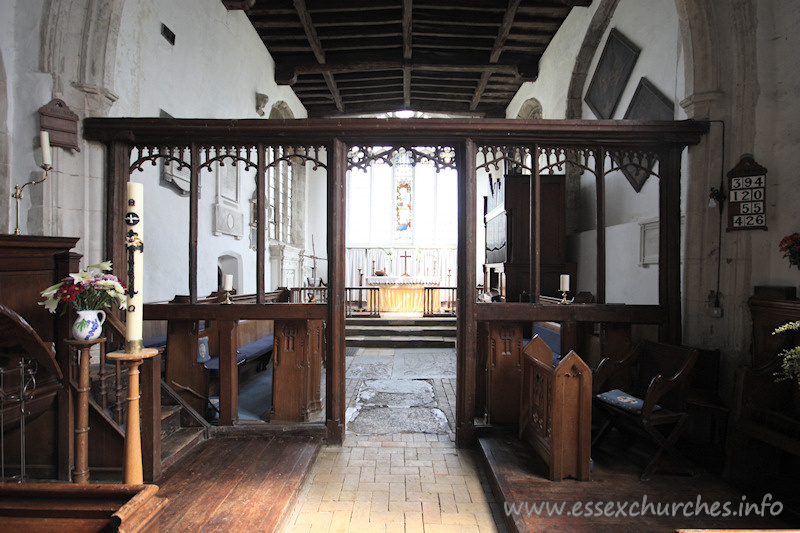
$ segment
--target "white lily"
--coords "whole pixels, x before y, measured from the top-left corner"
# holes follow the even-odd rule
[[[39,302],[39,304],[44,306],[50,313],[55,313],[57,308],[58,302],[56,299],[51,297],[47,297],[47,299],[43,302]]]
[[[97,269],[103,271],[111,271],[112,269],[112,262],[107,260],[97,264],[88,266],[87,270],[92,268]]]
[[[76,284],[81,282],[90,280],[95,277],[87,271],[82,271],[77,273],[70,273],[70,275],[73,279]]]

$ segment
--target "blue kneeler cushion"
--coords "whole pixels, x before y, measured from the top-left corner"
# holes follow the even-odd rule
[[[597,395],[596,397],[603,402],[633,413],[639,414],[642,410],[644,401],[638,397],[632,396],[618,389],[614,389]],[[661,406],[655,405],[653,411],[661,410]]]

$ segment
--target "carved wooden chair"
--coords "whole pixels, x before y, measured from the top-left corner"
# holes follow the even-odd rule
[[[599,445],[613,426],[624,432],[635,433],[648,439],[657,445],[658,449],[640,475],[640,480],[647,480],[655,471],[666,453],[686,468],[688,475],[694,475],[691,465],[676,448],[676,443],[684,430],[689,416],[685,409],[689,378],[699,353],[696,349],[641,340],[624,359],[618,361],[608,358],[602,360],[593,377],[593,405],[606,419],[592,442],[592,447]]]

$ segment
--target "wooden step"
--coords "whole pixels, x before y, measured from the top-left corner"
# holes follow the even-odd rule
[[[181,428],[181,407],[176,405],[167,405],[161,404],[161,437],[162,441],[168,436]]]
[[[167,469],[177,461],[191,452],[195,446],[204,440],[205,428],[199,427],[183,427],[175,431],[162,440],[162,450],[161,457],[163,470]]]

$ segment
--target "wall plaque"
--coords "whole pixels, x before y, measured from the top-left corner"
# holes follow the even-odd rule
[[[727,231],[759,229],[767,230],[766,219],[766,176],[767,170],[756,163],[751,155],[744,155],[733,169],[727,173],[729,194],[728,223]]]
[[[40,117],[40,130],[49,132],[49,138],[51,146],[73,149],[80,152],[78,134],[78,115],[71,111],[64,101],[59,99],[54,99],[38,110]]]

